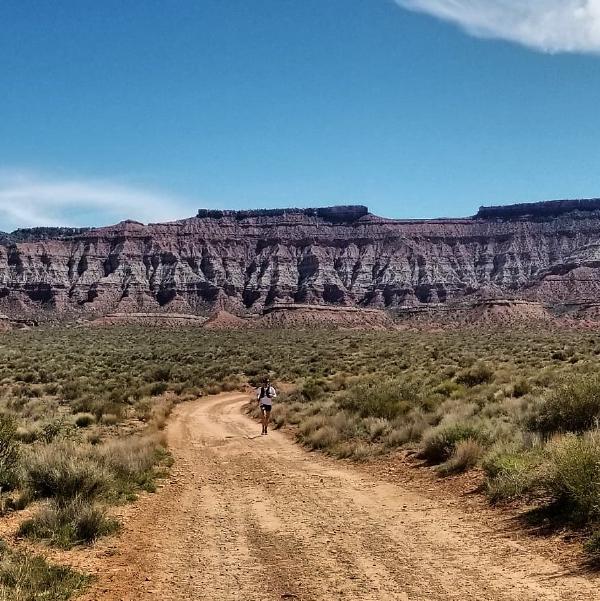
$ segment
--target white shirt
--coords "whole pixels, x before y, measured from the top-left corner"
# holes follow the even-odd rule
[[[268,389],[270,397],[265,395],[261,397],[261,393],[264,387],[259,387],[257,390],[257,397],[261,404],[268,405],[272,405],[272,399],[277,396],[276,392],[273,386],[269,386]],[[266,393],[266,388],[265,391]]]

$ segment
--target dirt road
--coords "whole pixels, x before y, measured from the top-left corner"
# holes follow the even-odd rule
[[[173,600],[256,601],[286,599],[310,600],[445,601],[453,600],[492,601],[570,601],[600,599],[598,586],[585,578],[564,573],[559,566],[490,530],[485,524],[447,504],[379,480],[353,468],[302,450],[279,432],[260,437],[260,428],[239,411],[246,398],[239,394],[225,394],[177,406],[167,433],[176,460],[173,475],[158,494],[145,497],[131,515],[115,548],[108,549],[98,584],[84,600]]]

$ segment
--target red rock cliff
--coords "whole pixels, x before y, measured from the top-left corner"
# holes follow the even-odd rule
[[[99,315],[116,311],[167,311],[205,313],[218,306],[237,312],[259,312],[267,304],[287,302],[393,307],[446,302],[477,296],[536,299],[557,305],[598,299],[600,289],[600,202],[595,200],[561,205],[550,203],[483,209],[475,218],[413,221],[389,220],[370,215],[364,207],[233,212],[201,210],[197,217],[171,223],[144,225],[130,220],[111,227],[83,230],[22,230],[0,237],[0,311],[14,315],[48,311],[48,315]]]

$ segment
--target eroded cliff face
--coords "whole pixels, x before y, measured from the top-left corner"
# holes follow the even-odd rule
[[[250,212],[200,211],[199,216],[177,222],[145,225],[130,220],[112,227],[36,235],[29,233],[0,240],[0,310],[10,315],[37,313],[52,315],[91,316],[115,312],[164,311],[205,314],[220,307],[236,313],[259,312],[267,305],[287,302],[393,308],[451,302],[484,297],[529,299],[557,305],[596,301],[600,292],[600,206],[592,205],[582,210],[566,209],[550,216],[519,211],[517,216],[492,214],[468,219],[416,221],[387,220],[369,214],[364,207],[346,207],[322,210]]]

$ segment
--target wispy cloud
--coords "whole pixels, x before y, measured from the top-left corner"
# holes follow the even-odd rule
[[[531,48],[546,52],[571,52],[594,53],[600,52],[600,0],[394,0],[400,5],[411,10],[423,12],[457,24],[474,36],[502,39],[522,44]]]
[[[28,171],[0,170],[0,230],[8,231],[20,227],[49,226],[88,226],[109,224],[125,219],[134,219],[144,222],[174,220],[194,214],[192,205],[172,196],[124,185],[104,181],[53,177]]]

